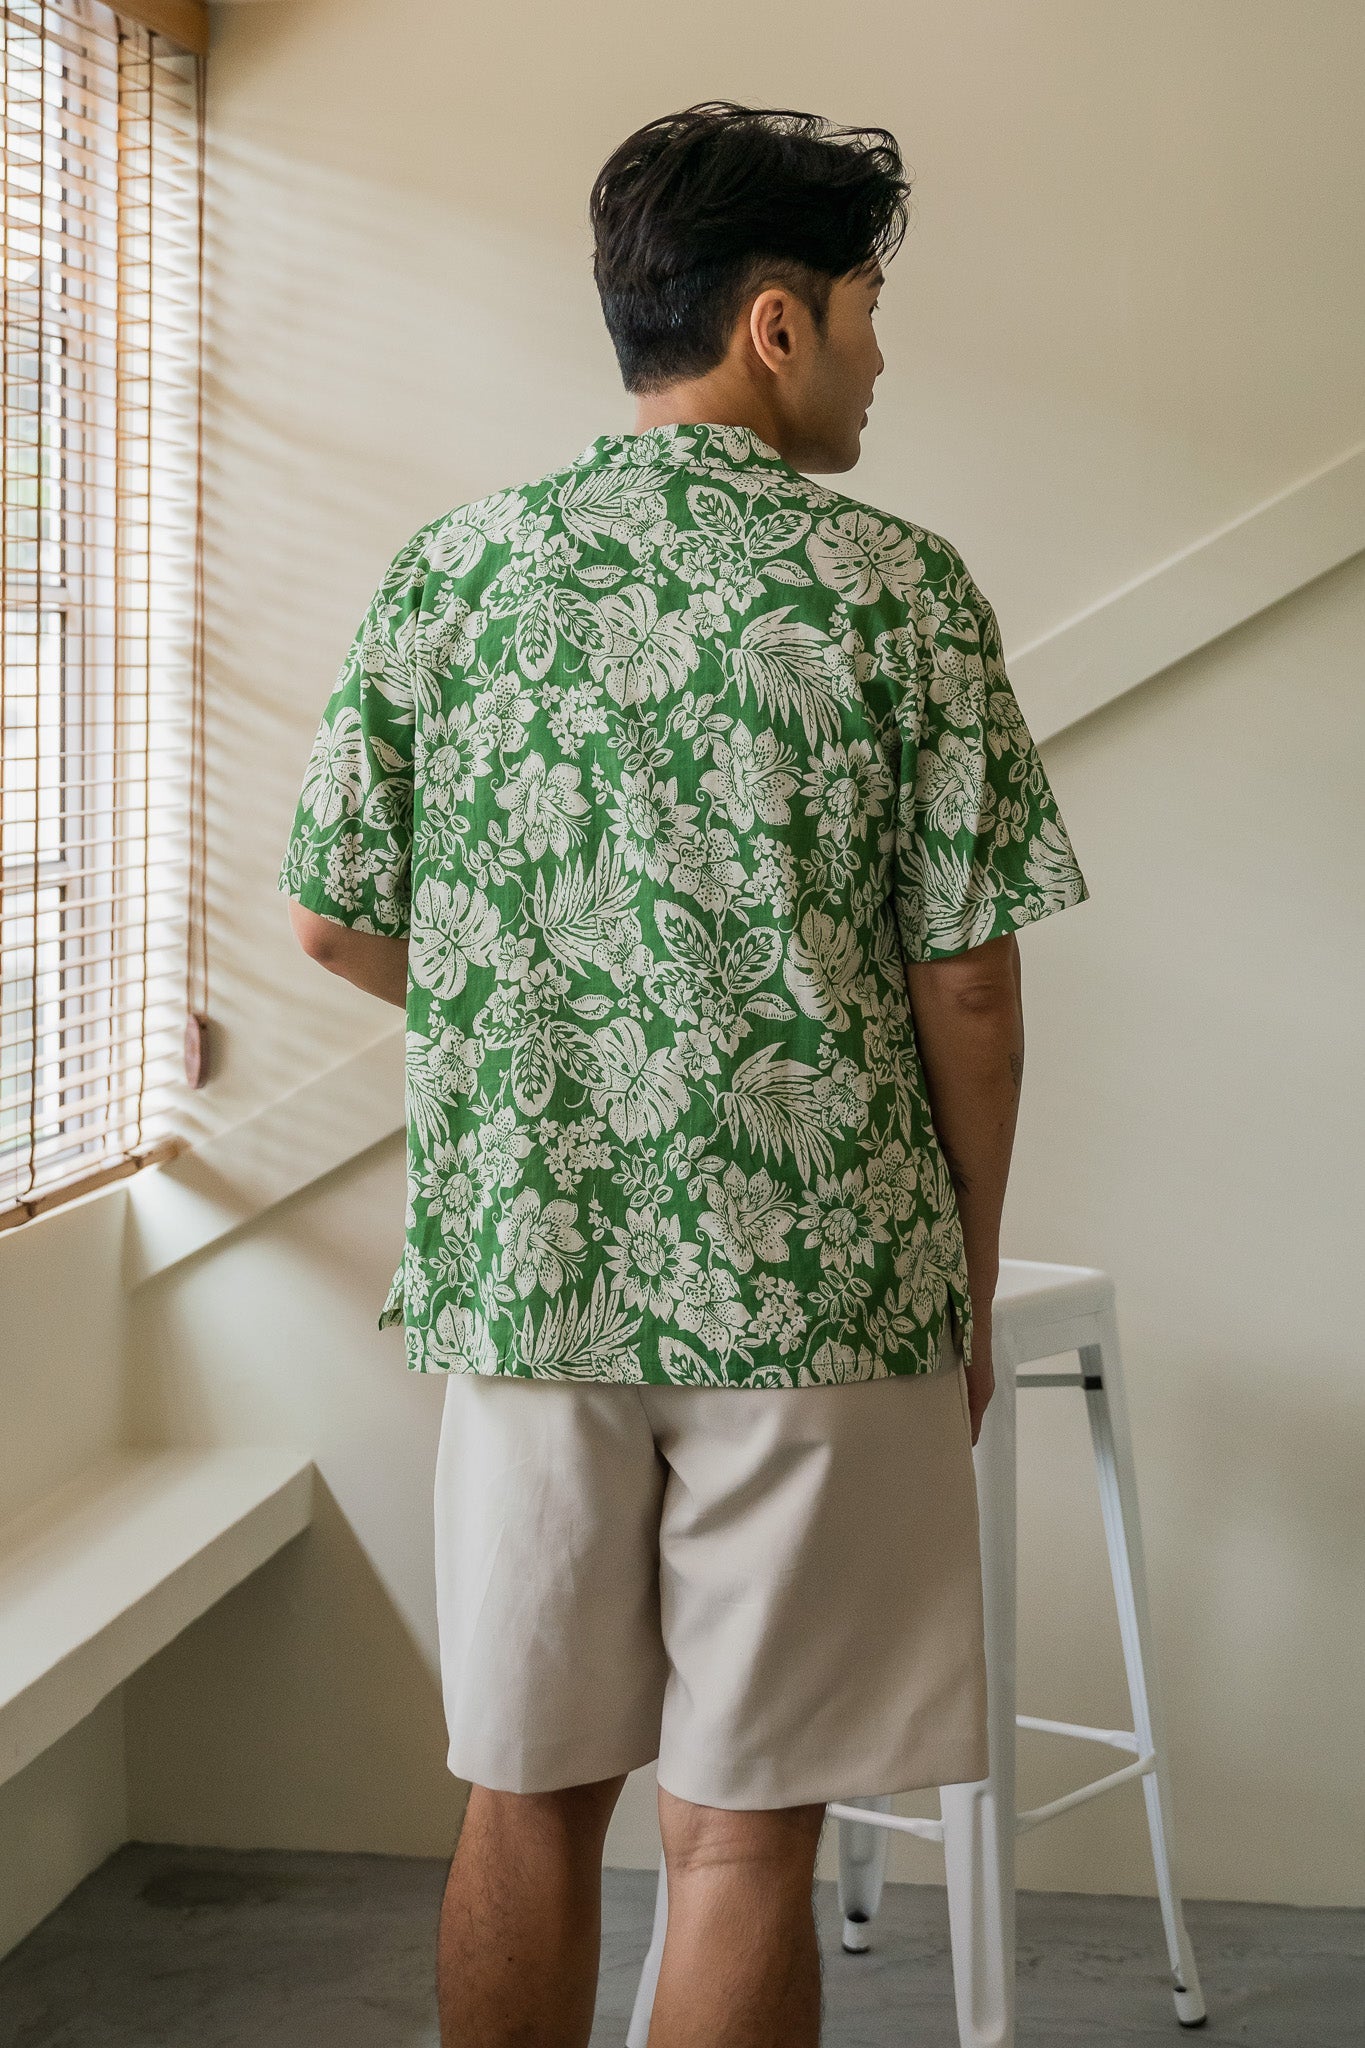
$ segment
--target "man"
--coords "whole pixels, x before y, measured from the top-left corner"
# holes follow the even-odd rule
[[[626,1773],[657,1757],[670,1918],[650,2037],[653,2048],[799,2048],[818,2039],[821,1983],[810,1893],[826,1800],[980,1778],[986,1771],[981,1597],[972,1452],[991,1391],[991,1301],[1024,1054],[1016,929],[1088,893],[1004,669],[993,611],[946,540],[809,480],[853,467],[883,361],[872,324],[885,264],[903,235],[907,189],[892,136],[715,102],[649,124],[614,153],[594,186],[595,275],[637,421],[548,476],[433,519],[398,552],[365,615],[322,721],[280,878],[302,944],[323,965],[406,1010],[409,1162],[405,1250],[379,1322],[404,1322],[410,1368],[447,1373],[436,1487],[438,1614],[451,1769],[474,1786],[443,1902],[438,1978],[443,2041],[469,2048],[587,2043],[598,1968],[601,1844]]]

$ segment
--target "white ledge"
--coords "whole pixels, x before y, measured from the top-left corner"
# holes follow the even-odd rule
[[[308,1525],[311,1515],[312,1461],[275,1447],[114,1452],[0,1528],[0,1784],[7,1780],[68,1731],[149,1658]]]
[[[1145,682],[1365,550],[1365,444],[1360,445],[1149,570],[1041,638],[1005,655],[1007,668],[1034,738],[1044,741]]]
[[[130,1290],[194,1254],[404,1127],[404,1028],[401,1023],[275,1103],[164,1164],[148,1168],[128,1180],[123,1282]],[[401,1231],[393,1256],[401,1253]]]

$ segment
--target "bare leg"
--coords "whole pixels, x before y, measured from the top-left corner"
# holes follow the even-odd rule
[[[625,1776],[545,1794],[509,1794],[473,1786],[446,1885],[440,1920],[437,1979],[441,2048],[586,2048],[592,2027],[600,1954],[601,1856],[607,1825],[623,1784]]]
[[[813,1910],[814,1869],[824,1805],[766,1811],[734,1811],[697,1806],[659,1788],[659,1804],[668,1879],[667,1933],[648,2039],[650,2048],[816,2048],[820,2032],[821,1970]]]

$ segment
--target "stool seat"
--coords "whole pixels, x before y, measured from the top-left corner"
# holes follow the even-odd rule
[[[1101,1269],[1001,1259],[992,1320],[993,1351],[997,1334],[1008,1327],[1018,1365],[1080,1349],[1080,1343],[1064,1341],[1075,1331],[1087,1342],[1091,1338],[1095,1318],[1114,1308],[1115,1292],[1112,1278]]]
[[[1002,1259],[991,1313],[995,1388],[974,1450],[984,1597],[990,1775],[977,1783],[940,1787],[940,1820],[893,1815],[889,1795],[859,1796],[830,1803],[826,1814],[839,1823],[840,1895],[846,1951],[865,1952],[882,1896],[888,1831],[907,1832],[944,1847],[959,2038],[962,2048],[1013,2048],[1015,2036],[1015,1844],[1018,1834],[1135,1779],[1142,1782],[1177,2019],[1184,2028],[1202,2025],[1206,2012],[1175,1876],[1168,1760],[1154,1654],[1112,1279],[1103,1269]],[[1019,1389],[1078,1389],[1085,1399],[1133,1720],[1133,1729],[1103,1729],[1016,1713],[1017,1515],[1016,1401]],[[1020,1814],[1015,1804],[1015,1747],[1018,1727],[1110,1746],[1134,1760],[1043,1806]],[[661,1861],[654,1928],[627,2038],[628,2048],[644,2048],[667,1924],[667,1877]],[[1076,1353],[1079,1370],[1045,1373],[1019,1368]]]

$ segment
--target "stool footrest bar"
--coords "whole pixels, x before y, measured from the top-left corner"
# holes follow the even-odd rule
[[[1106,1730],[1079,1724],[1072,1724],[1018,1713],[1015,1720],[1018,1727],[1043,1732],[1047,1732],[1100,1743],[1137,1754],[1141,1753],[1137,1735],[1133,1731],[1119,1730]]]
[[[1015,1831],[1020,1834],[1077,1806],[1155,1770],[1155,1751],[1137,1757],[1133,1763],[1045,1804],[1016,1814]],[[870,1827],[907,1833],[929,1841],[942,1843],[944,1836],[943,1821],[884,1813],[830,1802],[825,1809],[829,1817]],[[1072,1733],[1090,1739],[1110,1741],[1122,1731],[1111,1734],[1060,1724],[1041,1723],[1050,1732]],[[1039,1725],[1029,1718],[1020,1717],[1022,1725]],[[1119,1740],[1114,1746],[1129,1747],[1128,1740]]]
[[[1016,1833],[1021,1833],[1120,1785],[1154,1771],[1156,1761],[1155,1752],[1148,1752],[1133,1763],[1070,1793],[1036,1808],[1019,1813],[1016,1817]]]
[[[1104,1382],[1098,1375],[1074,1373],[1018,1373],[1015,1386],[1020,1390],[1031,1387],[1079,1387],[1086,1391],[1100,1391]]]
[[[895,1815],[837,1803],[829,1803],[826,1808],[826,1815],[838,1820],[910,1834],[929,1841],[942,1843],[944,1837],[943,1820]]]

